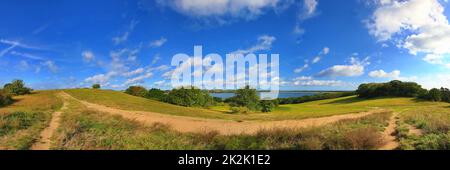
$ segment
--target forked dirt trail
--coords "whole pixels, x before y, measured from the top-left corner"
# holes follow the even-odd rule
[[[139,111],[130,111],[117,109],[87,102],[71,97],[72,99],[80,102],[91,109],[115,115],[119,115],[125,118],[138,121],[146,125],[152,125],[155,123],[161,123],[169,125],[171,128],[180,132],[199,132],[216,131],[223,135],[244,134],[253,134],[262,129],[287,128],[300,128],[325,125],[331,123],[346,119],[356,119],[376,113],[386,112],[383,110],[378,110],[354,114],[341,115],[319,118],[315,118],[299,120],[268,121],[255,121],[239,122],[227,120],[212,119],[188,117],[163,114],[159,113]]]
[[[398,113],[396,113],[394,112],[389,121],[389,125],[388,126],[383,133],[383,138],[385,142],[385,146],[384,144],[379,150],[393,150],[399,147],[399,143],[397,140],[396,133],[395,135],[396,130],[398,117]]]
[[[60,124],[60,118],[62,113],[61,111],[66,109],[67,107],[67,102],[65,102],[65,100],[69,98],[71,96],[69,96],[65,93],[59,93],[58,95],[62,97],[64,101],[64,102],[63,106],[60,110],[53,113],[52,118],[50,122],[48,127],[43,130],[40,135],[40,139],[32,145],[31,150],[49,150],[51,145],[51,138]]]

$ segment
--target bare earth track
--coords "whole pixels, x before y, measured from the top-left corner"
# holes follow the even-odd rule
[[[244,134],[253,134],[262,129],[289,128],[302,128],[316,126],[320,126],[346,119],[355,119],[367,116],[376,113],[386,112],[383,110],[377,110],[355,114],[340,115],[320,118],[315,118],[299,120],[268,121],[257,121],[239,122],[227,120],[211,119],[189,117],[169,115],[159,113],[139,111],[129,111],[112,108],[79,100],[67,94],[64,94],[74,100],[79,101],[90,109],[115,115],[119,115],[125,118],[137,121],[147,125],[152,125],[156,123],[168,124],[171,128],[180,132],[199,132],[216,131],[223,135]]]
[[[382,150],[393,150],[399,147],[399,143],[397,140],[396,133],[395,135],[396,130],[398,117],[398,113],[393,113],[389,121],[389,125],[388,126],[383,133],[383,136],[385,143],[381,148],[378,149]]]
[[[63,109],[64,111],[67,107],[67,102],[64,101],[69,98],[68,94],[64,93],[59,93],[59,97],[60,96],[64,99],[63,106],[60,110],[54,113],[53,114],[50,122],[48,127],[43,130],[40,135],[40,139],[32,145],[31,150],[49,150],[51,145],[51,139],[57,128],[59,127],[60,123],[60,119],[62,112]]]

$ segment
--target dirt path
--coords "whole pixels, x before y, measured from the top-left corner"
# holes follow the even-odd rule
[[[388,126],[383,133],[383,137],[385,142],[385,145],[380,148],[380,150],[393,150],[399,147],[399,143],[397,140],[396,133],[395,135],[396,130],[398,117],[398,113],[393,113],[389,121],[389,125]]]
[[[59,126],[60,122],[60,118],[62,113],[61,111],[66,109],[67,107],[67,102],[65,102],[66,99],[70,97],[65,93],[64,93],[57,94],[62,97],[64,101],[63,107],[58,111],[53,113],[52,118],[50,122],[48,127],[43,130],[40,135],[40,139],[32,145],[31,150],[49,150],[51,145],[51,138]]]
[[[239,122],[227,120],[213,119],[199,118],[169,115],[159,113],[139,111],[130,111],[117,109],[87,102],[71,97],[73,99],[80,102],[91,109],[115,115],[119,115],[125,118],[138,121],[148,125],[152,125],[155,123],[161,123],[169,125],[173,129],[182,132],[198,132],[217,131],[223,135],[242,134],[253,134],[262,129],[287,128],[300,128],[324,125],[346,119],[354,119],[363,117],[375,113],[386,112],[383,110],[378,110],[356,114],[352,114],[332,116],[328,117],[297,120],[269,121],[255,121]]]
[[[422,136],[424,133],[422,129],[419,129],[411,125],[407,124],[407,126],[409,130],[409,135],[420,136]]]

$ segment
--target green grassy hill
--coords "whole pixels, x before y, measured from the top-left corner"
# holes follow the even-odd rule
[[[78,89],[64,90],[74,97],[78,99],[115,108],[126,110],[147,111],[173,115],[197,117],[233,120],[276,120],[299,119],[311,118],[345,114],[354,113],[372,110],[378,108],[386,109],[395,111],[418,106],[445,105],[445,103],[422,102],[418,101],[413,98],[395,98],[361,99],[354,96],[334,99],[323,100],[298,104],[282,105],[270,113],[231,114],[230,115],[228,106],[216,106],[209,109],[197,108],[192,108],[177,106],[153,100],[129,95],[122,92],[106,90]]]

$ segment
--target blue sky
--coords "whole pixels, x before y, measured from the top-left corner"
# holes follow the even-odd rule
[[[280,53],[280,77],[283,90],[352,90],[362,83],[387,81],[395,79],[418,82],[427,88],[450,86],[450,27],[447,19],[450,15],[447,0],[370,0],[366,1],[356,0],[335,1],[331,0],[250,0],[246,1],[228,0],[219,1],[197,0],[137,0],[133,1],[115,0],[80,1],[56,0],[5,0],[0,2],[0,14],[2,18],[0,29],[0,85],[15,79],[24,79],[32,88],[41,89],[87,87],[99,82],[105,88],[121,90],[130,85],[142,85],[148,87],[169,88],[167,76],[174,68],[170,66],[172,56],[178,53],[193,54],[194,45],[203,45],[203,54],[216,53],[223,55],[234,51],[254,49],[255,54]]]

